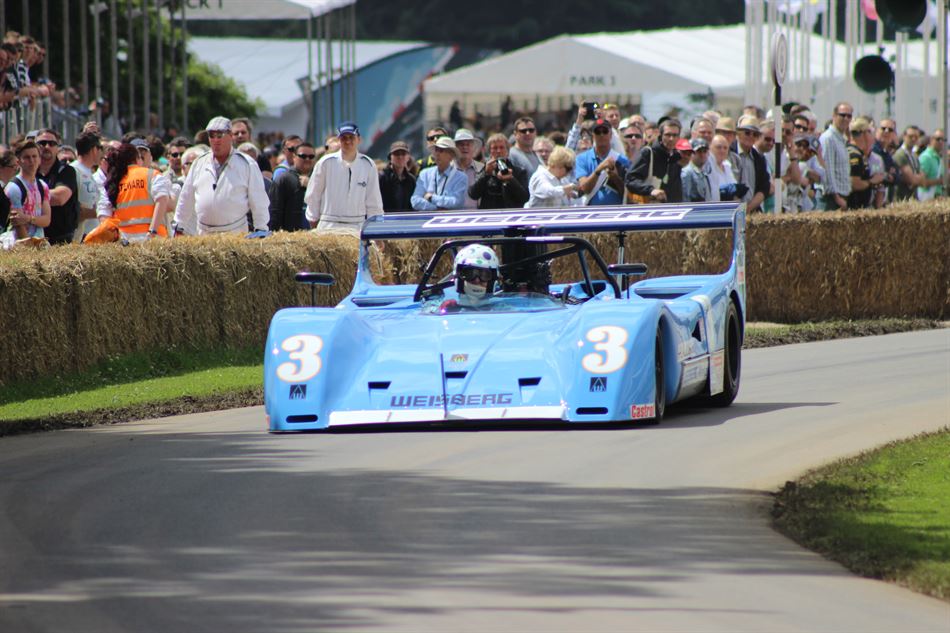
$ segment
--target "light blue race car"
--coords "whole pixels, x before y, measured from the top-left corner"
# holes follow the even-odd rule
[[[352,292],[335,308],[302,307],[279,310],[272,319],[265,348],[264,369],[265,408],[270,432],[298,432],[358,425],[412,423],[489,424],[493,421],[537,421],[574,423],[642,420],[659,423],[670,403],[696,397],[713,406],[728,406],[738,393],[745,320],[745,211],[737,202],[690,205],[648,205],[566,209],[388,214],[368,219],[362,227],[359,267]],[[644,264],[623,263],[624,236],[632,231],[732,229],[732,259],[726,273],[635,280],[647,272]],[[415,285],[376,285],[369,272],[370,240],[444,239]],[[606,231],[618,237],[618,263],[608,265],[591,242],[579,235]],[[300,272],[297,280],[313,284],[333,284],[332,275]],[[551,271],[574,270],[578,278],[555,283]]]

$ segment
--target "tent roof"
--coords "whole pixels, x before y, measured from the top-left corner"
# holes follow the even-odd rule
[[[714,92],[741,95],[746,81],[746,38],[744,25],[736,25],[580,35],[563,35],[429,79],[425,87],[426,93],[552,95],[617,94]],[[811,78],[824,77],[821,37],[811,37]],[[920,72],[923,68],[923,45],[918,39],[909,43],[907,61],[909,69]],[[846,50],[843,43],[834,43],[835,75],[846,74]],[[866,49],[866,54],[877,53],[872,42]],[[763,65],[769,64],[767,49],[763,55]],[[889,51],[893,53],[893,42],[884,42]]]
[[[243,84],[251,98],[263,100],[268,116],[280,116],[284,108],[302,99],[302,93],[299,80],[306,78],[308,70],[307,40],[287,40],[248,38],[190,37],[188,50],[203,61],[218,65],[225,75]],[[416,42],[356,42],[356,69],[360,68],[392,55],[428,45]],[[316,47],[318,42],[314,41],[314,71],[316,74]]]
[[[187,20],[279,20],[304,19],[310,16],[317,17],[342,7],[355,4],[356,0],[212,0],[205,2],[200,2],[198,8],[193,8],[190,2],[186,14]]]

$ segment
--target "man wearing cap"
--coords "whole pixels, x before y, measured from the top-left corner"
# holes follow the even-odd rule
[[[764,157],[754,146],[761,133],[757,119],[751,115],[742,115],[737,126],[737,152],[738,160],[736,165],[738,172],[736,176],[736,181],[749,188],[740,199],[745,202],[747,212],[760,211],[762,204],[770,190],[770,183],[767,163]]]
[[[624,178],[631,165],[626,156],[613,149],[612,142],[613,127],[606,119],[596,119],[592,125],[593,147],[578,154],[575,163],[575,176],[577,176],[580,194],[587,196],[589,205],[615,205],[623,203]]]
[[[419,175],[411,200],[413,209],[420,211],[453,210],[464,208],[468,181],[466,176],[453,165],[458,156],[458,151],[453,140],[445,135],[436,141],[433,154],[435,165],[422,170]]]
[[[683,187],[683,202],[712,202],[712,187],[706,171],[707,162],[709,154],[709,147],[707,141],[702,138],[696,138],[689,142],[692,151],[691,160],[681,172],[681,176]]]
[[[847,209],[857,209],[870,207],[874,188],[884,180],[884,172],[871,175],[868,160],[874,140],[872,133],[870,121],[864,117],[858,117],[850,122],[849,128],[851,139],[847,146],[849,159],[851,191],[847,198]]]
[[[295,148],[293,166],[284,170],[273,182],[270,193],[270,219],[267,227],[272,231],[282,230],[287,231],[296,231],[310,228],[305,215],[304,194],[316,157],[315,149],[310,142],[300,142]]]
[[[388,157],[390,163],[379,175],[379,182],[384,212],[398,212],[413,211],[411,198],[415,188],[416,178],[409,168],[411,158],[408,145],[403,141],[397,141],[391,144]]]
[[[468,196],[468,190],[474,183],[479,173],[484,170],[484,163],[473,160],[481,147],[481,141],[476,138],[469,129],[461,128],[456,133],[454,139],[458,153],[458,157],[455,162],[455,167],[466,176],[467,180],[464,208],[469,209],[474,209],[478,207],[478,201]]]
[[[210,120],[206,128],[211,150],[195,159],[182,186],[176,207],[174,223],[178,232],[199,235],[224,232],[244,233],[248,231],[248,213],[254,230],[266,230],[270,218],[269,209],[269,200],[264,187],[264,179],[256,160],[234,149],[232,145],[231,120],[220,116]]]
[[[324,155],[315,166],[307,188],[305,199],[307,205],[306,214],[311,226],[319,230],[340,230],[357,232],[364,221],[371,216],[380,215],[384,212],[380,190],[378,173],[374,160],[358,151],[360,140],[359,128],[353,121],[347,121],[338,126],[337,133],[341,150]]]
[[[847,210],[847,197],[851,192],[850,169],[847,147],[849,126],[853,117],[853,107],[844,101],[835,105],[832,123],[820,136],[821,147],[826,167],[824,185],[824,196],[825,210]]]

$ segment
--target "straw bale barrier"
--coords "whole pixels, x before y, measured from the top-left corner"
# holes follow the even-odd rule
[[[331,272],[338,284],[316,291],[319,306],[338,303],[352,288],[358,249],[357,239],[351,236],[278,233],[260,241],[227,236],[161,241],[125,248],[116,245],[55,247],[46,251],[0,253],[0,299],[7,343],[0,347],[0,382],[80,370],[113,355],[176,346],[262,345],[271,315],[281,307],[309,304],[309,290],[293,281],[297,270]],[[749,217],[747,239],[748,319],[790,322],[838,318],[919,317],[947,319],[950,312],[950,204],[944,201],[900,206],[884,211]],[[705,273],[726,270],[731,252],[729,231],[678,231],[627,235],[626,261],[646,262],[652,276]],[[382,254],[374,253],[373,276],[381,283],[414,283],[440,242],[436,239],[389,242]],[[605,234],[587,235],[608,261],[615,261],[616,237]],[[580,273],[576,260],[555,266],[555,280],[577,279]]]
[[[294,273],[302,269],[332,273],[338,281],[333,287],[317,287],[317,303],[334,306],[351,290],[356,267],[358,239],[346,235],[278,234],[265,240],[249,240],[232,236],[157,241],[130,247],[111,245],[51,248],[45,251],[0,253],[0,297],[8,343],[0,347],[0,382],[81,370],[103,359],[130,352],[178,346],[203,347],[262,345],[273,313],[283,307],[310,304],[309,289],[294,282]],[[377,255],[374,275],[384,280],[392,279]]]

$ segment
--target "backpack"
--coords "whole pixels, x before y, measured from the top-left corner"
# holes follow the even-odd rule
[[[14,183],[16,183],[21,193],[21,201],[25,201],[28,195],[26,184],[25,184],[18,175],[13,180]],[[41,203],[45,202],[46,198],[46,188],[42,184],[38,184],[38,188],[40,193]],[[40,178],[37,178],[38,183]]]

